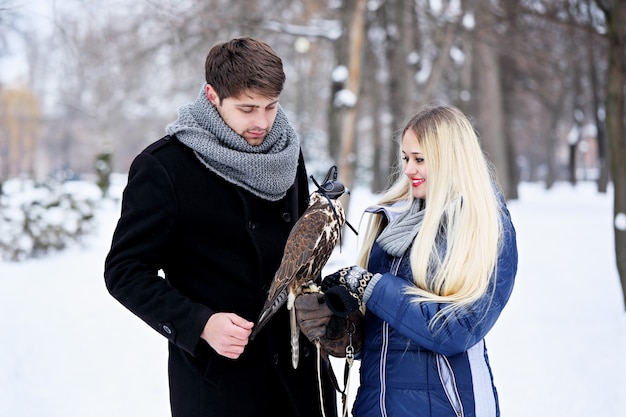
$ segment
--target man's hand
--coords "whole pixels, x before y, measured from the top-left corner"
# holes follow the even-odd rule
[[[210,317],[205,326],[201,336],[217,353],[231,359],[236,359],[243,353],[244,349],[248,342],[254,323],[244,319],[233,313],[215,313]]]

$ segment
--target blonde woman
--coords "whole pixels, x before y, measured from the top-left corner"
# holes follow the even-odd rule
[[[323,285],[328,306],[336,315],[345,315],[362,305],[366,310],[363,347],[360,353],[360,384],[353,408],[353,416],[488,417],[500,415],[497,395],[488,360],[484,337],[494,325],[511,294],[517,267],[516,234],[503,198],[496,188],[488,162],[482,152],[478,138],[468,118],[458,109],[448,106],[429,106],[419,110],[406,124],[401,137],[401,164],[404,174],[382,195],[379,204],[366,210],[366,226],[356,266],[345,268],[325,278]]]

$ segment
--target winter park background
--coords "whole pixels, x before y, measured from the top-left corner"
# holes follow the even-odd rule
[[[503,417],[626,416],[626,319],[613,252],[612,193],[598,194],[593,183],[585,182],[573,185],[562,183],[546,192],[541,184],[521,183],[519,199],[508,203],[518,233],[519,269],[512,298],[487,340],[494,376],[499,392]],[[63,251],[25,262],[0,262],[0,417],[98,417],[102,416],[165,417],[169,415],[166,369],[166,341],[123,307],[109,295],[104,286],[103,265],[119,210],[117,200],[103,201],[98,210],[96,230],[81,242]],[[346,228],[345,240],[326,267],[326,273],[354,262],[355,236]],[[358,189],[353,191],[348,220],[356,226],[363,208],[375,200],[375,196]],[[354,395],[358,382],[358,369],[355,365],[351,378],[350,397]],[[342,364],[336,363],[335,370],[341,376]],[[114,195],[119,196],[121,188],[119,183]]]

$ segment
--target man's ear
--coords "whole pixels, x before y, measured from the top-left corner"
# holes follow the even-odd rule
[[[208,84],[207,84],[205,88],[205,93],[207,98],[213,105],[217,107],[219,105],[220,101],[219,97],[212,85]]]

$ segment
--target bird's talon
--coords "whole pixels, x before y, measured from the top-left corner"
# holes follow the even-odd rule
[[[305,293],[317,293],[321,292],[321,290],[319,286],[313,282],[312,281],[308,283],[307,284],[307,285],[302,288],[302,292]]]

